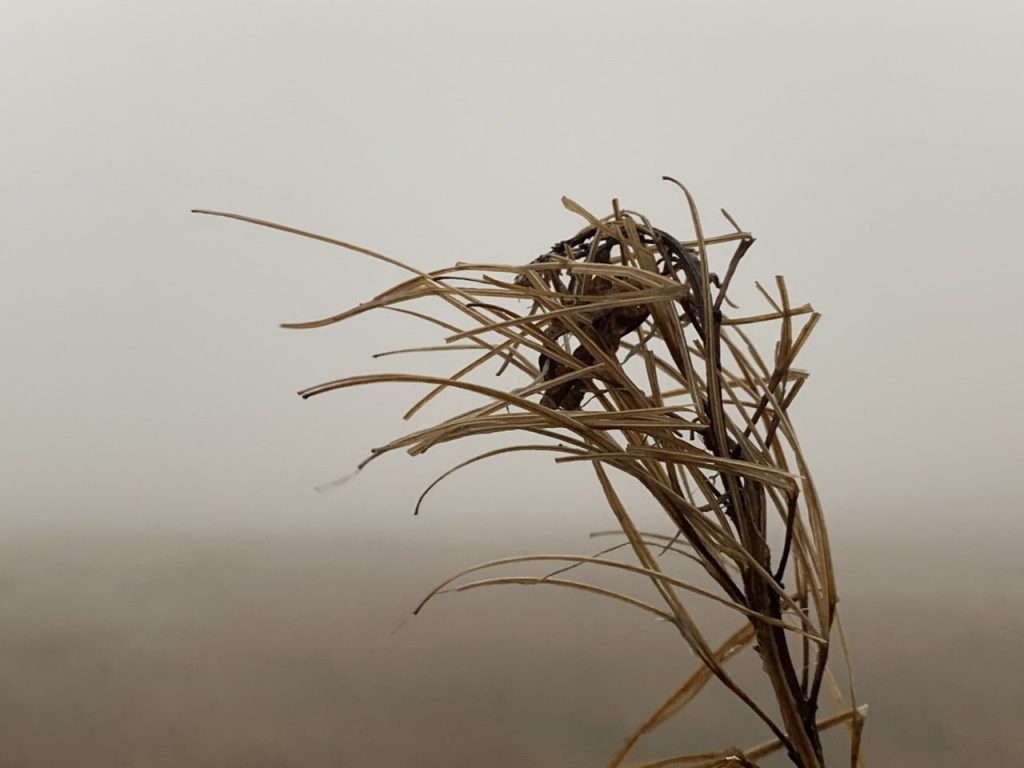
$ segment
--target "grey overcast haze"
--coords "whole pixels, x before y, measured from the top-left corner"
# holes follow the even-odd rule
[[[423,486],[467,453],[461,445],[414,458],[395,453],[325,494],[315,488],[350,473],[372,448],[411,428],[400,417],[421,390],[394,385],[299,399],[299,388],[365,371],[450,370],[455,356],[371,357],[375,352],[441,342],[431,328],[389,312],[318,330],[282,330],[277,323],[320,318],[368,299],[404,277],[397,269],[342,249],[239,222],[189,213],[199,207],[247,214],[342,239],[430,270],[458,261],[525,263],[581,227],[562,195],[603,216],[615,198],[683,237],[693,233],[681,194],[661,176],[679,177],[696,197],[708,233],[729,231],[721,207],[758,238],[734,281],[737,302],[753,314],[764,306],[753,286],[785,274],[792,296],[824,314],[800,364],[813,375],[792,412],[829,516],[857,669],[873,711],[865,737],[871,765],[978,765],[1019,758],[1024,667],[1012,645],[1022,626],[1022,308],[1024,276],[1016,226],[1024,208],[1024,6],[1014,2],[514,2],[0,2],[0,342],[4,357],[0,393],[0,766],[598,765],[684,672],[647,670],[653,690],[622,691],[601,648],[576,656],[598,630],[616,634],[615,613],[582,599],[510,591],[453,597],[403,625],[421,592],[458,567],[509,553],[589,549],[587,534],[612,522],[587,474],[516,454],[478,465],[439,487],[416,519],[410,513]],[[497,747],[490,761],[474,762],[455,739],[466,728]],[[435,401],[411,423],[423,427],[470,402],[459,395]],[[911,643],[907,623],[934,628],[932,644]],[[438,762],[414,763],[421,746]],[[500,641],[504,662],[487,656]]]

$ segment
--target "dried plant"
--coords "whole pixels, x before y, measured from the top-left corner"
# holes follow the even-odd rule
[[[635,766],[755,766],[760,758],[782,749],[793,765],[810,768],[826,765],[820,732],[841,723],[849,730],[849,765],[860,766],[859,745],[865,709],[856,704],[837,608],[835,577],[821,504],[788,413],[809,374],[793,366],[820,316],[808,305],[793,306],[781,276],[773,294],[757,285],[767,304],[764,314],[731,317],[724,312],[729,285],[754,239],[723,212],[735,231],[705,238],[694,200],[681,184],[696,236],[687,242],[653,226],[645,216],[613,206],[613,214],[599,219],[566,198],[564,205],[587,221],[584,228],[527,265],[461,264],[428,273],[349,243],[247,217],[208,211],[337,245],[398,266],[415,275],[365,303],[329,318],[285,327],[317,329],[384,307],[410,313],[445,330],[447,345],[479,350],[479,357],[447,377],[400,373],[353,376],[301,391],[303,398],[355,386],[407,381],[431,387],[405,417],[448,389],[465,390],[483,399],[480,406],[377,448],[366,462],[401,448],[414,456],[442,443],[498,433],[528,433],[540,441],[492,449],[461,463],[431,484],[472,463],[505,453],[528,450],[556,452],[556,461],[589,463],[625,541],[593,556],[545,555],[505,558],[468,569],[441,583],[424,601],[451,587],[462,590],[498,584],[546,584],[598,594],[669,621],[702,664],[627,739],[609,766],[620,767],[641,738],[676,715],[716,678],[763,722],[773,739],[756,747],[675,756]],[[614,488],[611,469],[637,480],[665,515],[672,530],[662,535],[640,531]],[[658,597],[655,605],[615,590],[562,577],[566,571],[582,565],[615,570],[648,581]],[[739,614],[743,624],[724,642],[713,648],[686,605],[693,599],[716,601]],[[725,669],[729,660],[752,645],[770,682],[775,705],[760,704]],[[502,576],[464,583],[468,575],[499,566],[551,560],[563,565],[545,576]],[[513,389],[472,382],[469,376],[486,364],[520,371],[528,383]],[[829,669],[831,640],[838,637],[849,683],[847,703]],[[772,355],[762,354],[744,328],[776,323],[779,333]],[[466,328],[446,321],[426,309],[410,310],[405,304],[437,299],[461,313]],[[681,577],[662,553],[677,553],[706,573],[705,587]],[[721,278],[710,270],[708,248],[727,245],[733,252]],[[840,711],[825,717],[818,712],[823,685],[832,692]],[[625,545],[636,559],[626,563],[608,556]]]

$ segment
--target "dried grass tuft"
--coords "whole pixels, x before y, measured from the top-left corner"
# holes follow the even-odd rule
[[[675,717],[715,678],[756,714],[771,734],[771,741],[743,750],[733,748],[634,764],[637,768],[747,766],[780,749],[801,768],[825,766],[820,732],[843,723],[850,733],[849,764],[856,768],[865,709],[857,706],[837,612],[838,599],[825,518],[788,412],[809,375],[793,365],[820,317],[809,305],[794,305],[780,276],[772,291],[758,286],[768,305],[765,312],[741,317],[726,314],[728,288],[754,239],[723,212],[735,231],[706,238],[692,197],[680,183],[668,179],[683,191],[696,237],[683,241],[615,202],[612,214],[600,219],[566,198],[563,205],[586,220],[582,229],[527,265],[459,264],[428,273],[352,244],[246,216],[206,211],[334,244],[398,266],[413,275],[371,300],[334,316],[285,327],[317,329],[381,308],[407,312],[446,331],[445,345],[394,352],[475,349],[480,355],[448,377],[402,373],[355,376],[328,382],[300,392],[304,398],[350,387],[395,382],[426,385],[429,389],[406,413],[407,418],[448,389],[466,390],[480,397],[481,405],[378,447],[364,464],[400,448],[415,456],[437,445],[479,435],[526,432],[538,441],[486,451],[449,470],[423,492],[453,472],[493,456],[524,450],[554,452],[557,462],[588,462],[625,539],[592,557],[544,555],[497,560],[470,568],[446,580],[428,595],[500,584],[545,585],[586,591],[617,600],[670,622],[702,664],[626,740],[609,768],[621,767],[643,737]],[[668,518],[670,534],[641,533],[615,490],[609,469],[634,477]],[[607,588],[555,576],[579,567],[615,569],[649,583],[657,600],[653,604]],[[742,624],[723,644],[713,648],[686,606],[690,599],[712,600],[733,609]],[[771,705],[760,704],[726,671],[729,660],[751,648],[759,655],[775,697]],[[496,567],[542,560],[562,566],[545,576],[505,576],[466,582],[464,577]],[[476,383],[468,377],[487,363],[520,371],[528,383],[513,389]],[[708,590],[674,575],[665,551],[697,563],[710,581]],[[837,633],[848,686],[843,697],[828,668],[833,635]],[[761,353],[743,328],[750,325],[777,327],[777,341],[769,353]],[[458,311],[465,321],[461,328],[421,306],[427,300],[438,300]],[[708,251],[715,246],[733,250],[721,276],[712,271]],[[825,717],[818,713],[823,684],[833,692],[838,711]],[[635,561],[627,564],[604,555],[628,547]]]

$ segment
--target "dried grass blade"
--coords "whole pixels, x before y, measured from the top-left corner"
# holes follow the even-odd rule
[[[627,595],[597,586],[575,581],[560,579],[546,579],[539,577],[499,577],[501,578],[487,579],[459,586],[456,591],[461,592],[488,586],[509,585],[535,585],[539,584],[566,587],[588,592],[613,599],[644,610],[667,622],[674,623],[674,619],[672,615],[647,603]],[[419,606],[414,613],[418,612],[422,606]]]
[[[704,687],[713,677],[710,667],[702,664],[658,709],[627,738],[623,746],[609,764],[609,768],[618,768],[640,740],[644,736],[671,718],[697,696]],[[749,645],[755,635],[750,624],[745,624],[713,652],[718,663],[722,665]]]
[[[684,755],[653,761],[631,764],[628,768],[669,768],[669,766],[686,765],[692,768],[725,768],[734,763],[729,760],[734,753],[730,750],[726,750],[703,762],[694,761],[703,756]],[[850,709],[832,716],[816,720],[816,726],[819,732],[827,730],[835,726],[849,721],[857,717],[863,717],[867,708],[863,706],[857,709]],[[773,739],[743,751],[742,754],[749,760],[765,757],[783,748],[784,744],[777,739]]]
[[[414,509],[414,515],[418,515],[426,496],[439,484],[444,480],[465,467],[492,457],[509,453],[526,451],[535,452],[572,452],[572,449],[562,446],[554,445],[535,444],[533,445],[519,445],[500,448],[484,452],[462,462],[452,467],[433,480],[419,496]]]
[[[699,628],[670,588],[665,586],[656,578],[652,582],[672,611],[673,622],[694,652],[721,682],[759,717],[780,740],[789,743],[787,737],[772,719],[741,687],[736,684],[717,660]],[[650,570],[660,572],[657,562],[650,553],[621,502],[601,464],[595,461],[593,465],[607,499],[620,525],[630,541],[641,564]]]

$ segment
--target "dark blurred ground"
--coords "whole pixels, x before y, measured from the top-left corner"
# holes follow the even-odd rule
[[[534,588],[501,588],[443,597],[418,617],[402,622],[425,589],[460,565],[536,546],[480,545],[468,541],[416,542],[417,525],[398,537],[380,532],[355,535],[340,524],[300,533],[274,529],[227,533],[76,528],[7,534],[0,547],[0,765],[5,768],[162,766],[223,767],[324,766],[601,766],[627,734],[687,673],[694,663],[667,627],[585,596]],[[1009,539],[982,546],[956,539],[924,546],[864,539],[836,543],[847,629],[854,655],[859,697],[871,706],[865,738],[869,766],[960,766],[1021,764],[1024,673],[1021,646],[1024,571]],[[641,758],[764,740],[765,734],[721,692],[708,690],[707,699],[637,753]],[[757,673],[750,659],[736,662],[736,673]]]

